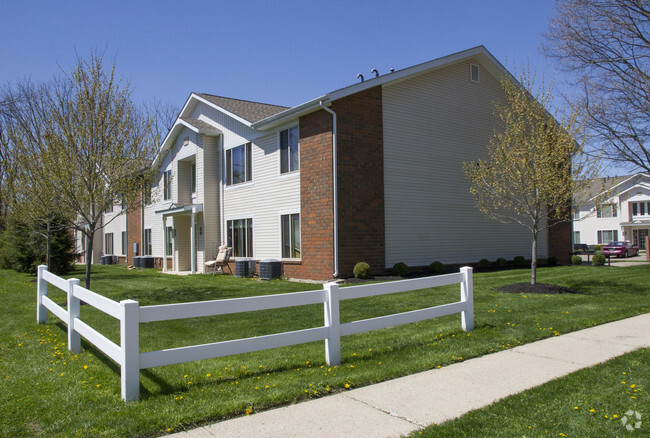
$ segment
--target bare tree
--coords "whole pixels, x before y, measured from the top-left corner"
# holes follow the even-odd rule
[[[14,193],[16,204],[47,211],[53,208],[57,216],[67,218],[86,238],[86,265],[85,286],[90,287],[91,268],[94,234],[107,224],[102,223],[103,212],[113,205],[119,196],[126,199],[128,205],[134,206],[134,200],[139,199],[143,183],[153,177],[149,162],[155,152],[156,142],[152,135],[152,120],[139,112],[130,98],[131,86],[115,77],[115,64],[107,71],[103,65],[103,56],[94,53],[87,59],[79,58],[73,71],[34,91],[21,94],[29,102],[17,111],[18,120],[27,119],[28,123],[18,124],[12,146]]]
[[[475,196],[478,208],[490,218],[503,223],[517,223],[529,229],[532,237],[531,260],[531,284],[536,284],[537,250],[539,233],[561,222],[570,221],[572,199],[579,195],[597,172],[597,166],[583,157],[580,140],[581,126],[575,112],[559,122],[546,109],[552,101],[552,86],[535,86],[535,77],[529,73],[521,75],[520,83],[506,76],[500,81],[506,98],[495,103],[495,115],[499,123],[487,147],[488,159],[465,163],[465,173],[471,184],[470,189]],[[535,97],[527,90],[536,90]]]
[[[646,0],[558,0],[543,50],[546,55],[556,60],[563,68],[576,74],[579,106],[585,117],[587,131],[596,143],[596,149],[612,162],[625,167],[650,171],[650,149],[647,144],[650,139],[650,2]]]

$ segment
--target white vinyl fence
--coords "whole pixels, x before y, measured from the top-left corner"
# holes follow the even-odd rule
[[[80,336],[84,337],[121,366],[121,396],[126,402],[139,399],[139,370],[148,368],[264,350],[316,341],[324,340],[326,360],[329,365],[340,365],[340,337],[459,313],[463,330],[470,331],[474,328],[472,267],[464,267],[457,273],[425,278],[339,288],[338,284],[326,283],[322,290],[243,298],[140,307],[138,301],[124,300],[118,303],[80,286],[78,279],[65,280],[47,271],[46,266],[38,266],[37,319],[39,323],[46,323],[48,309],[68,325],[68,349],[76,354],[81,351]],[[324,303],[324,326],[256,337],[140,353],[139,348],[139,324],[142,323],[256,311],[305,305]],[[341,324],[339,306],[341,300],[360,298],[442,286],[460,283],[460,301],[448,304]],[[120,324],[120,346],[114,343],[89,326],[80,319],[80,305],[81,301],[119,320]],[[67,293],[67,310],[54,303],[47,295],[48,283]]]

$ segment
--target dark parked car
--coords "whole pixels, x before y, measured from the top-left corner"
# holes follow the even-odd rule
[[[634,256],[638,255],[639,248],[635,245],[632,245],[627,242],[619,241],[615,241],[617,242],[612,242],[602,248],[604,256],[605,255],[624,257]]]

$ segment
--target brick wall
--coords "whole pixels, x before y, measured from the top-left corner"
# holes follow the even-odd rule
[[[385,261],[383,167],[383,149],[382,96],[380,86],[334,101],[331,108],[337,115],[339,247],[339,278],[351,277],[355,263],[362,261],[368,262],[376,273],[383,273]],[[333,202],[332,164],[332,115],[322,110],[300,118],[301,208],[301,226],[302,248],[301,262],[284,264],[284,274],[290,277],[329,280],[334,272]]]
[[[300,118],[299,130],[300,134],[300,174],[301,196],[301,264],[287,264],[284,268],[284,274],[290,277],[326,280],[331,278],[334,271],[333,254],[333,226],[332,157],[332,115],[323,110]]]
[[[127,262],[129,265],[133,265],[133,257],[136,255],[133,250],[133,242],[138,242],[138,255],[142,255],[142,244],[141,240],[142,236],[142,217],[143,207],[141,204],[140,199],[136,199],[132,204],[139,207],[129,208],[127,211],[126,225],[127,237]]]
[[[573,251],[572,246],[572,227],[570,221],[566,221],[555,224],[548,229],[549,249],[549,256],[555,256],[560,264],[570,264],[570,253]]]
[[[339,231],[339,277],[344,278],[352,276],[354,265],[361,261],[368,262],[373,273],[383,273],[385,266],[384,178],[383,155],[383,130],[382,91],[381,87],[375,87],[333,102],[332,109],[337,113],[338,123],[338,179]]]

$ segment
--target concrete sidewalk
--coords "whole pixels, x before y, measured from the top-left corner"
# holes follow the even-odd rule
[[[434,423],[440,423],[460,416],[469,411],[485,407],[500,399],[523,391],[576,371],[650,345],[650,313],[590,328],[528,344],[441,368],[317,399],[230,420],[172,435],[177,438],[238,437],[397,437]]]

